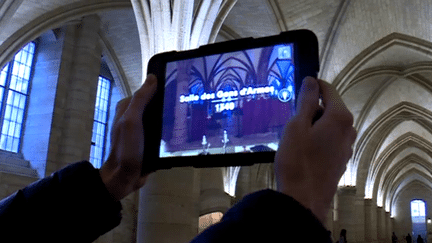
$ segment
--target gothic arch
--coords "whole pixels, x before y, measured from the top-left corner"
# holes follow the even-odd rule
[[[192,48],[196,48],[214,41],[225,19],[237,0],[232,0],[224,1],[220,0],[216,1],[201,1],[194,12],[194,4],[199,2],[193,0],[183,1],[150,1],[132,0],[131,2],[134,10],[138,26],[138,30],[140,35],[143,76],[147,71],[147,62],[153,54],[164,51],[174,50],[183,50]],[[160,32],[159,30],[165,30],[173,28],[178,36],[170,35],[170,31],[164,31]],[[172,21],[164,21],[164,19],[172,19]],[[158,34],[161,41],[157,42]]]
[[[420,72],[432,72],[432,62],[417,62],[401,69],[401,67],[397,66],[377,66],[365,69],[359,72],[357,76],[350,82],[350,88],[356,84],[367,78],[383,76],[407,77],[416,74]],[[431,91],[431,89],[429,86],[428,90]]]
[[[390,201],[389,206],[390,204],[390,211],[393,211],[395,209],[395,205],[399,197],[407,190],[412,186],[417,184],[422,186],[428,189],[432,192],[432,181],[429,177],[425,177],[425,176],[422,172],[418,172],[418,171],[413,170],[408,174],[406,174],[406,177],[401,180],[395,183],[390,192],[391,198],[389,199]]]
[[[113,76],[116,87],[118,87],[124,97],[127,97],[132,96],[132,92],[127,78],[124,70],[113,48],[106,37],[101,33],[100,32],[100,37],[102,45],[102,52],[104,55],[104,57],[109,68]]]
[[[366,63],[374,58],[381,53],[390,48],[394,46],[401,46],[405,48],[413,50],[418,51],[427,55],[431,55],[432,51],[432,43],[419,38],[399,33],[392,33],[377,41],[369,47],[365,49],[352,60],[346,66],[338,75],[333,82],[337,89],[340,93],[342,95],[353,86],[353,82],[360,73],[361,69]]]
[[[4,28],[5,25],[9,22],[11,18],[15,13],[16,11],[20,6],[23,2],[25,0],[15,0],[13,1],[3,1],[0,5],[0,29]]]
[[[390,166],[397,155],[401,153],[405,149],[411,147],[415,147],[423,151],[427,154],[432,158],[432,143],[426,140],[420,136],[412,132],[408,132],[400,137],[394,141],[381,153],[377,159],[372,162],[369,168],[368,178],[366,182],[366,187],[370,186],[373,190],[373,197],[377,197],[377,192],[379,187],[377,181],[379,181],[381,177],[385,177],[385,173]]]
[[[432,112],[415,104],[407,102],[401,102],[388,110],[378,117],[365,131],[358,140],[354,150],[352,159],[354,164],[352,168],[352,172],[355,176],[354,180],[357,186],[359,195],[363,195],[365,191],[365,184],[371,161],[374,161],[378,156],[378,151],[385,139],[397,125],[406,120],[412,120],[423,126],[428,131],[432,133]],[[367,173],[360,173],[360,171],[365,172]]]
[[[116,1],[111,1],[95,3],[89,2],[83,2],[83,1],[63,6],[42,15],[38,19],[34,20],[22,27],[14,33],[0,45],[0,67],[4,66],[7,62],[11,60],[14,54],[22,48],[22,46],[36,38],[48,30],[57,28],[69,22],[84,16],[89,15],[108,10],[124,8],[131,8],[131,3],[123,0],[118,0]]]
[[[418,171],[428,172],[430,175],[432,172],[432,164],[423,158],[415,154],[410,154],[397,162],[395,164],[390,170],[388,170],[386,174],[381,177],[378,185],[377,186],[378,190],[376,198],[377,198],[377,201],[381,201],[379,205],[386,205],[386,209],[390,204],[390,200],[391,196],[390,193],[390,189],[394,181],[398,179],[405,174],[407,169],[413,169],[410,167],[416,167]]]
[[[384,77],[385,81],[381,82],[367,100],[355,122],[354,126],[358,132],[360,131],[375,103],[390,85],[399,78],[403,78],[409,81],[422,87],[426,90],[432,95],[432,85],[430,81],[426,80],[421,75],[417,75],[421,72],[432,72],[432,62],[420,62],[411,65],[403,70],[399,67],[393,67],[383,66],[371,68],[366,69],[360,72],[358,76],[352,81],[351,89],[357,84],[365,80],[373,78]]]
[[[432,82],[419,73],[431,72],[432,66],[430,59],[432,51],[432,43],[419,38],[399,33],[391,33],[368,47],[348,63],[335,79],[333,83],[341,95],[349,101],[355,101],[350,95],[358,95],[366,87],[356,86],[357,84],[367,81],[373,86],[368,89],[370,95],[364,95],[362,99],[364,103],[351,104],[356,111],[354,127],[360,132],[354,148],[354,153],[352,158],[348,165],[348,169],[343,178],[349,185],[357,185],[359,190],[360,195],[364,193],[363,182],[360,178],[367,178],[368,170],[368,166],[364,167],[362,161],[368,164],[378,156],[379,148],[390,133],[403,120],[414,120],[430,132],[431,130],[431,115],[432,113],[418,105],[415,105],[409,102],[402,102],[394,106],[383,113],[372,121],[369,117],[376,103],[391,84],[401,78],[418,85],[431,95],[432,91]],[[395,48],[404,49],[411,53],[414,58],[410,59],[410,65],[405,65],[401,64],[400,66],[380,64],[374,65],[376,63],[380,63],[379,58],[384,57],[390,53]]]
[[[219,12],[212,29],[209,40],[209,43],[211,43],[215,42],[217,36],[226,18],[231,10],[237,2],[239,0],[227,0],[229,1],[224,1],[222,4],[221,10]]]
[[[379,190],[377,181],[383,176],[385,176],[385,172],[389,167],[396,156],[400,153],[407,148],[412,147],[418,148],[423,151],[427,154],[432,158],[432,143],[426,140],[420,136],[411,132],[409,132],[400,137],[394,141],[381,153],[377,159],[372,160],[370,165],[368,171],[365,188],[365,193],[367,197],[371,196],[374,198],[377,196],[378,188]],[[372,191],[372,195],[370,194]]]
[[[355,119],[354,123],[354,127],[358,132],[362,128],[371,110],[376,102],[379,98],[384,92],[396,79],[395,77],[390,77],[380,84],[378,88],[374,90],[374,91],[363,106],[357,119]]]

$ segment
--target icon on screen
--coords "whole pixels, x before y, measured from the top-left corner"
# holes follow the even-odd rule
[[[283,46],[285,47],[280,47],[278,50],[278,58],[281,59],[291,59],[291,47],[289,46]]]
[[[292,92],[291,92],[287,89],[283,89],[279,91],[278,97],[280,101],[285,103],[288,102],[292,99]]]

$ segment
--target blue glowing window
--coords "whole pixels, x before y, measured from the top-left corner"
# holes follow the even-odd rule
[[[411,214],[413,218],[420,218],[420,219],[425,217],[426,216],[425,203],[421,200],[413,200],[411,203]],[[425,222],[424,218],[422,221],[423,222]]]
[[[24,118],[29,90],[30,80],[34,57],[35,49],[35,45],[32,41],[19,51],[14,57],[14,59],[3,68],[0,73],[0,93],[1,121],[0,145],[0,149],[17,153],[20,148],[20,143]]]
[[[93,128],[92,141],[91,146],[90,161],[95,168],[100,168],[103,162],[106,140],[107,123],[110,98],[111,90],[111,81],[103,77],[99,77],[98,87],[95,108],[94,123]]]
[[[427,213],[426,210],[426,202],[422,200],[412,200],[410,205],[411,207],[411,215],[413,235],[420,235],[424,240],[427,235],[426,216]]]

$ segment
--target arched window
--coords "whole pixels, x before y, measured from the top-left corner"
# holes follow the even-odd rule
[[[425,201],[421,200],[412,200],[411,203],[411,208],[412,228],[413,232],[412,232],[414,239],[415,237],[416,239],[419,234],[424,240],[427,235],[426,218],[426,205]]]
[[[200,233],[212,225],[216,224],[217,223],[222,219],[223,215],[223,213],[219,212],[212,212],[214,213],[210,213],[200,216],[199,219],[199,233]]]
[[[31,73],[33,69],[34,56],[36,47],[36,43],[30,42],[15,55],[12,61],[7,64],[0,72],[0,107],[1,111],[0,116],[0,149],[16,153],[20,151],[21,138],[25,114],[27,106],[27,102],[30,90],[30,85]]]
[[[90,161],[95,168],[100,168],[102,164],[105,157],[106,134],[107,134],[108,115],[111,93],[111,80],[101,76],[99,77],[95,109],[93,131],[91,146]]]

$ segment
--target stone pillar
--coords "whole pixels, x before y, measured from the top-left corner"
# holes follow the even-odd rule
[[[250,192],[254,192],[269,188],[269,186],[267,182],[268,170],[272,170],[272,164],[268,164],[264,163],[262,164],[255,164],[251,166],[250,167],[250,176],[249,174],[251,186],[250,187]]]
[[[367,242],[376,243],[377,241],[377,214],[376,205],[373,201],[372,199],[366,199],[364,200],[365,210],[364,208],[365,216],[365,241]]]
[[[236,200],[234,201],[239,201],[245,196],[253,192],[265,189],[271,187],[268,184],[267,171],[272,169],[270,164],[255,164],[251,166],[242,166],[238,175],[236,186],[236,196],[235,194]]]
[[[155,54],[164,51],[192,49],[209,43],[211,36],[216,36],[224,20],[237,0],[207,0],[197,5],[198,1],[192,0],[153,1],[141,0],[131,0],[137,22],[138,31],[140,36],[143,73],[143,77],[146,77],[148,60]],[[136,85],[131,84],[131,90],[137,90]]]
[[[183,242],[188,242],[196,236],[198,232],[199,202],[199,193],[200,175],[199,170],[189,167],[184,168],[176,168],[158,171],[150,175],[145,185],[140,191],[139,208],[137,228],[137,242],[144,243],[160,243]]]
[[[386,225],[385,215],[385,211],[383,207],[377,207],[377,236],[378,242],[380,242],[382,243],[386,241],[386,229],[385,225]]]
[[[431,224],[432,222],[429,222],[430,218],[429,213],[431,212],[427,213],[426,224],[427,222],[427,233],[428,231],[426,242],[432,242],[432,226]],[[394,218],[392,218],[392,222],[394,225]]]
[[[332,232],[332,236],[334,233],[333,225],[334,217],[334,200],[333,200],[329,210],[327,214],[326,220],[324,224],[324,225],[328,231]]]
[[[396,222],[394,218],[390,218],[390,222],[392,229],[392,235],[394,230],[395,231],[397,238],[398,236],[399,242],[403,239],[402,234],[402,232],[397,232],[396,229]],[[432,241],[427,241],[430,242]]]
[[[365,213],[364,196],[358,196],[357,194],[355,202],[355,219],[354,217],[355,225],[355,230],[356,242],[364,242],[365,240],[364,235],[365,237],[365,216],[364,218]]]
[[[235,201],[238,201],[251,192],[251,178],[250,176],[251,166],[242,166],[238,175],[236,186],[235,195]]]
[[[351,243],[356,243],[356,234],[355,219],[356,215],[355,211],[356,193],[356,187],[342,187],[344,188],[339,188],[337,193],[338,195],[338,203],[337,207],[339,219],[339,229],[336,235],[339,236],[341,229],[347,229],[347,241]]]
[[[385,212],[385,219],[386,223],[385,221],[386,231],[386,242],[391,242],[391,240],[393,229],[391,223],[390,212]]]
[[[338,210],[339,200],[338,193],[335,193],[334,197],[333,198],[333,226],[332,237],[334,240],[339,239],[340,230],[339,225],[339,214]]]
[[[200,170],[201,175],[200,190],[200,200],[199,198],[200,206],[200,211],[199,215],[202,215],[213,212],[220,212],[224,213],[230,208],[231,204],[231,196],[224,191],[224,185],[222,176],[222,172],[223,168],[205,168]]]
[[[65,36],[58,79],[52,123],[46,172],[48,175],[69,164],[77,161],[89,159],[90,150],[93,125],[95,101],[96,97],[102,50],[99,40],[100,18],[96,15],[83,17],[81,23],[67,26]]]
[[[157,172],[151,175],[148,182],[140,192],[140,198],[137,231],[137,242],[143,243],[148,242],[188,242],[198,233],[198,211],[199,181],[195,177],[199,176],[198,172],[191,168],[181,168]],[[140,36],[143,73],[143,77],[146,77],[148,60],[155,54],[163,51],[192,49],[207,43],[216,19],[225,17],[230,10],[225,8],[226,2],[232,2],[232,0],[225,1],[219,0],[206,1],[194,7],[196,1],[192,0],[157,1],[131,0],[135,15]],[[183,90],[188,83],[182,83],[178,82],[177,91]],[[180,130],[174,137],[179,137],[183,142],[186,138]],[[141,84],[130,85],[132,91],[136,90]]]

